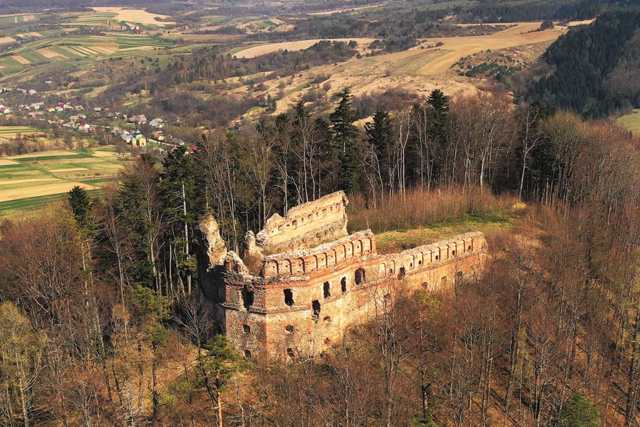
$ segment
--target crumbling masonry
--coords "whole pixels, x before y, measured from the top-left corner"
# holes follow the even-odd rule
[[[451,289],[457,281],[480,274],[486,255],[486,243],[482,233],[467,233],[451,239],[387,255],[377,254],[375,237],[369,229],[348,235],[346,209],[348,200],[342,191],[290,209],[285,218],[276,214],[267,221],[265,228],[256,235],[247,233],[243,258],[227,250],[220,236],[217,223],[211,216],[201,223],[201,228],[209,243],[209,261],[213,279],[210,284],[225,333],[231,341],[246,357],[260,359],[267,357],[284,358],[319,354],[341,340],[348,328],[371,319],[389,302],[397,291],[434,290]]]

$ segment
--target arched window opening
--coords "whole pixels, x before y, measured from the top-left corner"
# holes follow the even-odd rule
[[[313,319],[317,321],[319,318],[321,310],[321,305],[319,301],[318,300],[314,300],[312,301]]]
[[[294,333],[295,329],[293,325],[288,325],[285,327],[285,331],[290,334]]]
[[[359,285],[365,282],[366,279],[365,274],[365,270],[361,268],[360,268],[355,271],[355,281],[356,285]]]
[[[242,290],[242,294],[243,306],[246,308],[244,309],[248,309],[252,306],[254,302],[254,292],[249,290],[245,288],[245,289]]]
[[[403,280],[406,276],[406,270],[404,266],[402,267],[401,267],[398,274],[398,278],[399,280]]]
[[[347,281],[346,277],[343,277],[341,280],[341,291],[342,293],[346,293],[347,291]]]
[[[246,324],[244,324],[243,327],[243,333],[246,335],[250,334],[251,330],[250,326]]]
[[[326,299],[330,297],[331,296],[330,287],[330,283],[328,282],[324,282],[323,287],[323,297]]]
[[[293,306],[294,304],[293,291],[290,289],[284,289],[284,300],[286,305],[289,306]]]
[[[291,358],[295,358],[295,351],[291,348],[287,348],[287,355]]]
[[[245,350],[244,353],[244,357],[247,359],[251,359],[252,356],[250,351],[249,350]]]

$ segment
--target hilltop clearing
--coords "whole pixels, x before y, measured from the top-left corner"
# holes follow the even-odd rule
[[[137,23],[144,25],[154,25],[162,27],[175,24],[174,22],[170,21],[170,17],[149,12],[143,9],[132,9],[120,7],[93,7],[92,9],[99,13],[110,13],[114,14],[114,20]]]

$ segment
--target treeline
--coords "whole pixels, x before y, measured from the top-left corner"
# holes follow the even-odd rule
[[[502,2],[491,0],[483,0],[476,6],[458,8],[458,16],[466,21],[477,22],[512,22],[538,20],[576,20],[591,19],[605,12],[618,9],[626,9],[638,5],[632,0],[535,0],[527,2],[512,1]]]
[[[552,109],[570,109],[588,117],[603,117],[620,110],[640,106],[640,89],[637,85],[639,64],[637,51],[640,47],[640,11],[629,11],[602,14],[590,27],[573,30],[556,41],[545,53],[543,57],[544,64],[532,72],[526,95],[528,100]]]
[[[305,50],[293,52],[285,51],[276,52],[249,59],[239,59],[229,55],[220,54],[217,48],[205,48],[194,51],[192,55],[179,57],[160,73],[157,79],[157,84],[192,82],[196,80],[220,80],[230,77],[244,76],[269,71],[277,71],[279,75],[288,75],[319,65],[335,62],[341,62],[351,58],[357,53],[355,42],[343,42],[321,41]]]

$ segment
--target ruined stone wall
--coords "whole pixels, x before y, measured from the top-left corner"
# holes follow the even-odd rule
[[[482,268],[486,254],[486,243],[482,233],[469,233],[444,241],[389,255],[377,255],[375,248],[375,238],[369,230],[307,251],[265,257],[261,277],[229,275],[226,288],[226,331],[230,339],[248,357],[274,357],[283,358],[318,354],[341,340],[347,329],[374,317],[384,304],[389,304],[393,294],[399,291],[413,292],[419,289],[434,291],[452,288],[457,280],[475,276]]]
[[[256,243],[264,254],[271,254],[311,247],[347,236],[347,220],[346,207],[348,203],[345,193],[341,191],[324,196],[317,200],[291,208],[285,217],[276,214],[268,219],[263,230],[256,235]]]

